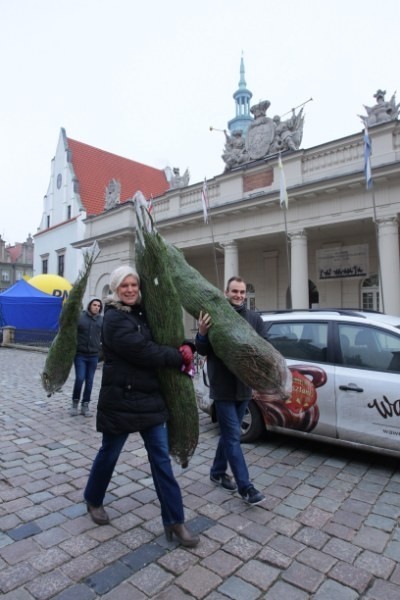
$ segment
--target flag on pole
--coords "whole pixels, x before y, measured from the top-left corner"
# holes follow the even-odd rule
[[[366,190],[370,189],[372,186],[372,182],[371,159],[371,143],[368,131],[367,125],[365,125],[364,134],[364,171],[366,183]]]
[[[281,155],[279,153],[278,162],[278,166],[280,170],[280,204],[281,208],[289,209],[288,208],[288,196],[286,187],[285,176],[281,159]]]
[[[203,211],[204,219],[204,223],[208,223],[208,210],[209,206],[208,197],[207,182],[205,177],[204,179],[201,196],[202,202]]]

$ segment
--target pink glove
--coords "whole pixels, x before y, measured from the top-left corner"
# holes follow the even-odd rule
[[[188,365],[183,364],[181,367],[181,372],[182,372],[186,374],[190,377],[193,378],[195,374],[195,370],[194,365],[195,364],[191,363]]]
[[[193,360],[193,352],[190,346],[186,344],[185,344],[179,347],[180,354],[181,352],[182,360],[184,365],[191,365],[191,364]]]

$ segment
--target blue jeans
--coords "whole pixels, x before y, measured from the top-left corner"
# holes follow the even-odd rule
[[[166,423],[142,430],[140,434],[144,442],[147,452],[154,484],[161,507],[162,520],[164,525],[171,525],[184,522],[184,512],[181,491],[173,473],[169,451]],[[129,434],[125,433],[117,435],[103,433],[102,445],[94,461],[84,493],[84,499],[90,504],[97,507],[102,505],[109,484],[117,461]]]
[[[75,380],[72,398],[74,402],[79,402],[83,384],[85,383],[82,402],[90,402],[94,378],[98,362],[98,355],[90,356],[81,354],[77,354],[74,359],[75,373]]]
[[[246,409],[248,405],[248,401],[236,402],[220,402],[216,401],[215,405],[217,417],[220,429],[220,436],[213,464],[211,468],[211,475],[216,476],[220,476],[226,473],[228,462],[238,487],[239,493],[244,494],[250,486],[249,474],[240,443],[240,428]]]

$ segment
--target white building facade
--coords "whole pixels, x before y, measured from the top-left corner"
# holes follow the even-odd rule
[[[253,162],[226,172],[208,181],[209,223],[204,223],[201,197],[202,183],[168,191],[153,201],[158,232],[169,242],[182,249],[188,262],[208,280],[221,289],[231,275],[240,275],[247,281],[250,306],[259,310],[294,308],[307,308],[311,306],[374,309],[400,316],[400,273],[398,217],[400,210],[400,124],[395,120],[371,128],[373,189],[366,190],[364,171],[364,155],[363,132],[308,149],[285,153],[282,157],[289,202],[286,212],[280,205],[280,172],[277,156]],[[87,291],[88,295],[107,295],[110,271],[121,264],[134,264],[135,218],[133,203],[128,201],[112,210],[86,219],[85,235],[71,245],[77,249],[97,239],[102,251],[92,270]],[[185,316],[187,335],[196,328],[193,317]]]
[[[34,275],[38,275],[43,273],[58,274],[73,284],[83,263],[83,254],[72,247],[70,242],[84,238],[86,227],[84,221],[87,215],[82,202],[79,191],[79,184],[74,172],[65,132],[62,128],[59,137],[55,155],[51,162],[51,171],[48,189],[43,201],[43,209],[42,218],[37,232],[34,237],[35,241],[34,254]]]

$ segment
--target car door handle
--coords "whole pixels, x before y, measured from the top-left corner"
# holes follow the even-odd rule
[[[347,385],[340,385],[339,388],[340,390],[345,391],[351,391],[360,392],[360,393],[364,392],[364,389],[359,387],[355,384],[351,384]]]

